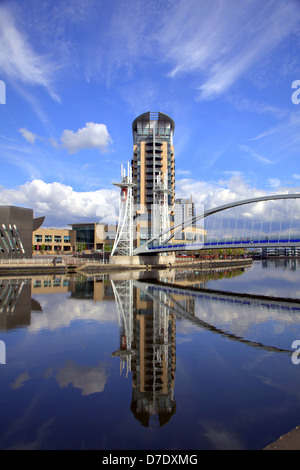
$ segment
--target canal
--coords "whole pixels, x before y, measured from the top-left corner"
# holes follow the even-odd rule
[[[4,350],[0,367],[1,410],[0,431],[0,449],[6,449],[193,450],[242,449],[261,449],[300,423],[300,366],[294,341],[300,340],[300,264],[298,260],[283,259],[275,261],[255,261],[251,267],[219,270],[212,272],[188,269],[151,272],[69,277],[65,276],[40,276],[0,279],[0,340]]]

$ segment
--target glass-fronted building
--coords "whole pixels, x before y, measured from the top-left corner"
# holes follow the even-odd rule
[[[72,224],[72,228],[75,232],[76,245],[76,249],[81,251],[84,250],[94,250],[95,248],[95,224],[93,223],[88,223],[84,224]]]
[[[75,251],[100,251],[98,250],[110,251],[115,239],[117,226],[101,223],[85,223],[71,224],[72,230],[75,234],[74,238],[75,240]]]

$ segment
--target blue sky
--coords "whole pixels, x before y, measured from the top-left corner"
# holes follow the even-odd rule
[[[35,216],[46,215],[45,226],[65,226],[71,222],[107,220],[118,203],[118,192],[111,182],[119,179],[120,165],[132,159],[132,122],[140,114],[147,111],[162,111],[175,121],[176,196],[192,197],[209,208],[232,200],[276,192],[300,192],[300,107],[298,103],[297,82],[300,78],[300,2],[295,0],[165,0],[61,0],[0,1],[0,79],[6,85],[5,98],[0,96],[0,204],[11,204],[34,208]]]

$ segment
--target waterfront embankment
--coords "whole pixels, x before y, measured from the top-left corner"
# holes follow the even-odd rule
[[[252,264],[252,258],[242,258],[240,259],[208,259],[202,260],[198,259],[177,261],[173,263],[147,264],[122,265],[106,263],[106,264],[94,260],[78,259],[65,259],[62,263],[54,265],[51,260],[43,259],[22,260],[3,262],[0,265],[0,276],[30,275],[53,274],[68,274],[85,273],[94,274],[125,271],[138,270],[146,271],[166,269],[191,269],[206,270],[222,269],[238,267],[246,267]]]

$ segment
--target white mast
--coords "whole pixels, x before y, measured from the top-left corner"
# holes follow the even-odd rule
[[[127,176],[122,164],[121,167],[121,183],[112,183],[121,188],[120,197],[119,220],[115,241],[111,254],[112,257],[117,252],[118,255],[122,255],[133,256],[133,197],[132,190],[135,185],[132,181],[132,169],[128,161],[127,166]]]

